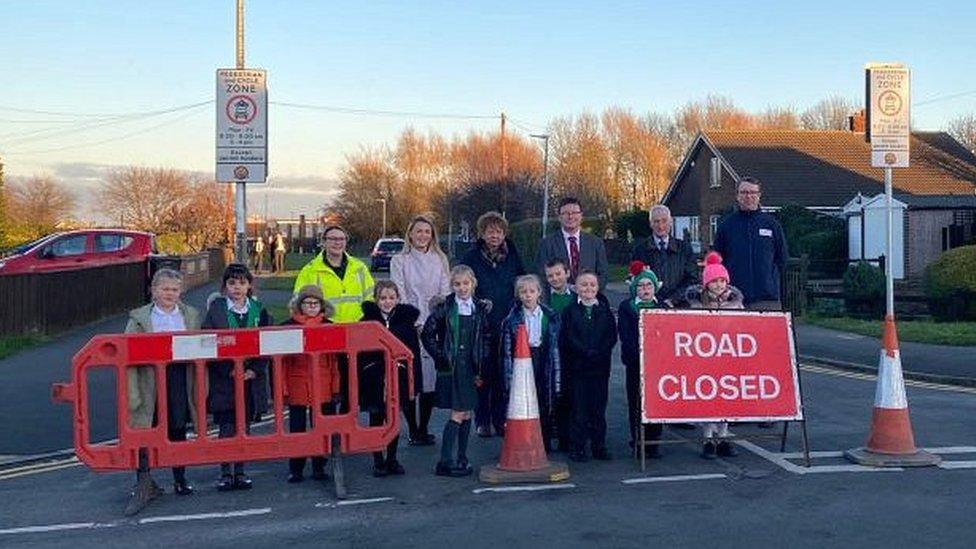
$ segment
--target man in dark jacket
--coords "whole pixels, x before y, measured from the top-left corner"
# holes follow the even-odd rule
[[[737,210],[725,218],[718,227],[712,250],[719,252],[735,286],[743,292],[745,308],[753,310],[781,310],[780,285],[788,255],[784,232],[779,222],[769,214],[762,212],[760,207],[761,189],[759,179],[745,176],[738,184],[736,201]]]
[[[491,428],[501,437],[504,432],[507,404],[505,397],[499,352],[499,335],[502,322],[515,301],[514,288],[515,279],[525,273],[522,260],[515,246],[506,236],[508,229],[508,222],[498,212],[488,212],[479,217],[477,224],[479,238],[475,246],[464,255],[460,263],[469,266],[474,272],[477,279],[475,297],[480,300],[490,300],[492,306],[487,316],[488,336],[487,344],[492,353],[483,368],[483,385],[479,388],[478,405],[475,411],[475,422],[478,435],[484,437],[491,436]]]
[[[694,253],[689,243],[671,236],[673,220],[669,208],[661,204],[657,204],[650,209],[649,216],[653,235],[635,244],[631,259],[640,261],[657,275],[662,285],[656,294],[657,301],[669,307],[677,306],[684,301],[685,289],[698,283],[699,271]]]

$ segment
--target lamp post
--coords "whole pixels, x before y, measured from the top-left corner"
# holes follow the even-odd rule
[[[543,202],[542,225],[542,238],[545,238],[547,230],[548,218],[549,192],[549,176],[548,172],[549,162],[549,149],[548,145],[550,136],[549,134],[530,134],[530,137],[543,140],[544,146],[544,193]]]
[[[382,212],[382,233],[381,238],[386,238],[387,213],[387,199],[383,198],[378,198],[374,201],[381,202],[383,207]]]

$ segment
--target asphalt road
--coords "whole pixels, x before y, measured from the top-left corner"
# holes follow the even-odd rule
[[[686,547],[824,546],[971,547],[976,500],[971,493],[976,474],[976,391],[956,388],[924,388],[910,382],[908,391],[917,444],[937,448],[947,462],[943,468],[898,471],[865,469],[849,465],[834,452],[861,445],[866,437],[875,384],[868,376],[807,369],[802,372],[811,446],[816,451],[813,469],[804,469],[794,455],[778,455],[776,442],[742,443],[740,457],[709,462],[698,457],[697,443],[668,446],[664,459],[651,461],[646,474],[627,456],[622,371],[617,363],[612,380],[608,440],[617,460],[571,465],[571,477],[565,484],[530,492],[487,492],[475,478],[447,479],[431,475],[438,448],[404,448],[400,454],[408,473],[402,477],[378,479],[369,476],[370,458],[358,455],[345,459],[351,499],[340,505],[328,483],[285,484],[287,468],[283,460],[249,465],[256,486],[251,492],[217,493],[212,487],[215,467],[191,468],[188,476],[199,492],[186,498],[166,494],[133,520],[121,517],[132,474],[96,474],[70,462],[17,471],[0,470],[0,546],[20,547],[93,546],[120,547],[195,546],[240,548],[276,546],[383,547],[644,547],[655,545]],[[476,466],[496,462],[501,440],[472,438],[471,457]],[[799,451],[799,428],[791,429],[787,451]],[[665,431],[668,439],[693,436],[689,431]],[[740,435],[763,431],[744,426],[733,428]],[[156,471],[155,476],[167,487],[168,471]],[[434,425],[439,429],[447,414],[436,412]]]

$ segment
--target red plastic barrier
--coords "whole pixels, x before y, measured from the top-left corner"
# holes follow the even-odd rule
[[[94,337],[73,357],[71,383],[53,385],[52,396],[55,401],[73,404],[75,450],[80,460],[95,470],[133,470],[137,468],[139,449],[147,449],[150,467],[190,466],[237,461],[277,460],[283,458],[330,454],[334,435],[339,435],[341,453],[360,453],[382,450],[400,431],[398,362],[406,363],[411,394],[413,390],[412,353],[391,333],[377,322],[360,323],[311,327],[279,327],[241,330],[217,330],[175,333],[102,335]],[[184,442],[169,441],[167,435],[166,365],[174,363],[191,363],[194,370],[196,417],[192,418],[195,426],[208,425],[206,407],[207,363],[217,359],[234,361],[237,435],[222,439],[210,438],[197,429],[197,436]],[[348,361],[347,413],[323,416],[320,406],[332,396],[320,394],[322,367],[311,367],[312,426],[304,433],[286,433],[283,419],[285,375],[282,357],[303,354],[313,366],[346,354]],[[244,434],[244,361],[253,358],[271,359],[274,424],[271,434]],[[119,435],[117,443],[91,443],[88,374],[97,368],[113,369],[116,375],[117,426]],[[358,353],[381,350],[385,356],[385,389],[386,421],[382,426],[370,427],[359,425]],[[130,428],[126,372],[129,367],[154,367],[157,389],[156,424],[148,428]]]

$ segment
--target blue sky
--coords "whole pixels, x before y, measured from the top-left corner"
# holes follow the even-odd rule
[[[865,61],[902,61],[912,67],[915,103],[970,92],[914,107],[913,122],[920,129],[940,129],[956,115],[976,112],[976,73],[973,69],[975,2],[956,2],[814,2],[331,2],[251,0],[247,2],[247,65],[267,69],[272,101],[387,110],[492,115],[503,110],[523,126],[542,125],[553,117],[618,105],[640,112],[667,111],[710,93],[723,94],[750,111],[770,105],[805,107],[834,93],[861,100]],[[213,172],[213,108],[208,106],[145,119],[78,129],[80,116],[110,113],[141,113],[210,100],[214,94],[214,69],[234,65],[234,1],[7,1],[0,5],[0,57],[4,73],[0,107],[75,113],[59,117],[0,109],[0,153],[11,176],[52,172],[85,192],[113,165],[137,164]],[[345,155],[363,146],[389,143],[406,126],[452,134],[498,127],[494,119],[457,120],[360,116],[271,107],[269,168],[278,191],[272,197],[272,211],[284,214],[327,196]]]

